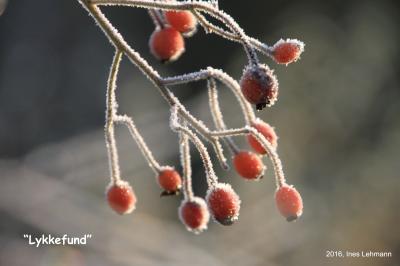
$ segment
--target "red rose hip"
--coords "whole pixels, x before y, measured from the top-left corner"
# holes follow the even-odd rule
[[[240,176],[248,180],[257,180],[261,178],[262,178],[265,167],[262,161],[258,155],[252,152],[248,151],[239,151],[233,158],[233,162],[235,170],[237,171]]]
[[[157,177],[157,180],[161,188],[165,190],[166,193],[173,194],[179,191],[181,187],[182,183],[182,181],[181,177],[178,172],[171,167],[164,167],[166,168],[162,169]]]
[[[300,57],[301,54],[304,50],[304,43],[301,42],[297,40],[289,39],[285,41],[281,39],[281,40],[276,43],[272,48],[272,55],[275,61],[280,64],[288,64],[297,61]]]
[[[106,190],[106,194],[107,200],[111,208],[116,212],[121,215],[131,213],[135,209],[136,205],[136,197],[132,188],[128,182],[119,180],[115,184],[111,183]]]
[[[302,215],[303,209],[303,204],[301,196],[297,190],[292,186],[285,184],[278,189],[275,194],[275,198],[278,210],[289,222],[295,220]]]
[[[238,195],[237,195],[229,184],[220,183],[215,186],[210,188],[207,194],[206,199],[208,207],[214,219],[219,223],[223,225],[231,225],[238,219],[240,207],[241,202]]]
[[[278,95],[278,82],[272,70],[265,65],[259,65],[255,66],[249,66],[245,68],[244,72],[240,81],[241,90],[246,100],[252,104],[256,105],[256,110],[262,110],[264,107],[273,105],[277,99]]]
[[[180,219],[187,229],[188,230],[196,234],[200,233],[207,229],[207,225],[209,221],[209,212],[206,204],[203,199],[198,197],[194,197],[193,199],[189,200],[183,200],[179,208],[179,215]]]
[[[166,27],[161,29],[156,29],[151,36],[149,43],[150,48],[151,52],[155,57],[163,62],[168,62],[176,60],[183,53],[185,49],[185,45],[184,40],[182,36],[178,31],[170,27]]]
[[[278,138],[273,127],[272,127],[267,123],[259,119],[257,119],[253,124],[252,126],[260,133],[265,137],[274,149],[278,148],[277,147],[277,142]],[[249,134],[247,137],[247,139],[250,145],[253,149],[255,151],[260,154],[266,154],[266,151],[262,145],[253,135]]]
[[[197,23],[197,21],[194,15],[189,11],[167,11],[164,13],[167,21],[169,25],[178,31],[184,34],[189,34],[193,33],[196,29]]]

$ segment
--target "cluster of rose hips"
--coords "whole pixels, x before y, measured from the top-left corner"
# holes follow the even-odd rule
[[[185,50],[185,42],[183,37],[191,37],[196,31],[197,21],[193,14],[188,11],[166,11],[162,13],[157,12],[153,15],[160,17],[159,23],[150,38],[149,44],[152,54],[158,59],[163,62],[171,62],[177,60]]]
[[[185,197],[179,208],[179,217],[188,230],[197,233],[206,229],[210,216],[221,225],[231,225],[238,219],[241,201],[239,197],[229,184],[219,183],[216,178],[211,181],[205,199],[191,195],[187,195],[188,177],[183,175],[184,179],[173,167],[167,166],[154,167],[157,173],[156,178],[160,187],[163,191],[161,195],[176,195],[183,189]],[[168,10],[162,11],[151,8],[151,15],[157,27],[150,38],[149,44],[151,53],[162,62],[171,62],[180,57],[185,50],[184,37],[190,37],[196,30],[198,22],[194,11],[182,10]],[[247,140],[253,151],[241,150],[232,147],[233,156],[232,161],[233,167],[243,179],[256,181],[262,178],[266,168],[262,161],[262,156],[266,155],[272,157],[277,149],[278,139],[273,127],[259,119],[252,119],[248,126],[255,130],[258,134],[252,134],[248,133]],[[267,106],[272,106],[278,98],[278,82],[272,70],[266,65],[259,63],[257,58],[249,47],[250,39],[239,31],[235,32],[244,46],[249,58],[249,65],[245,68],[240,81],[240,89],[245,101],[255,106],[257,110],[261,110]],[[278,187],[275,193],[275,199],[278,210],[288,221],[292,221],[301,216],[303,209],[302,198],[296,189],[286,183],[282,173],[281,178],[277,181]],[[111,208],[119,214],[126,214],[132,212],[136,205],[136,196],[131,186],[125,181],[121,180],[119,176],[113,178],[106,191],[107,200]],[[296,40],[287,39],[278,41],[274,46],[266,48],[270,56],[279,64],[288,64],[299,59],[300,55],[303,51],[304,44]],[[89,10],[92,14],[98,12],[86,2],[84,4]],[[110,158],[111,164],[118,164]],[[231,26],[232,31],[235,31],[235,27]],[[232,34],[227,37],[233,39]],[[256,138],[259,134],[262,138]],[[264,143],[259,143],[262,139]]]
[[[232,225],[238,218],[240,207],[240,199],[229,184],[219,183],[208,191],[205,202],[202,198],[196,197],[190,200],[183,200],[179,210],[179,216],[181,220],[189,230],[198,233],[206,229],[210,216],[209,211],[216,221],[223,225]],[[240,176],[246,180],[259,180],[263,175],[265,168],[260,156],[265,155],[266,151],[262,146],[252,135],[248,135],[246,139],[255,152],[247,151],[239,151],[234,155],[232,159],[235,170]],[[111,208],[120,214],[126,214],[131,212],[135,209],[136,199],[134,192],[130,185],[126,181],[121,181],[110,185],[107,189],[107,199]],[[302,213],[303,206],[301,196],[294,187],[285,184],[277,189],[275,196],[277,207],[281,214],[289,221],[296,220]],[[163,191],[162,195],[174,195],[178,193],[182,186],[182,179],[179,173],[171,167],[165,167],[157,177],[158,184]],[[268,124],[258,119],[254,126],[271,144],[275,149],[277,146],[277,136],[273,128]]]

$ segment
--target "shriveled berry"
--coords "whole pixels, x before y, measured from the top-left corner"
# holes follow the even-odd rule
[[[274,149],[278,148],[277,147],[277,140],[278,138],[273,127],[272,127],[267,123],[259,119],[258,118],[252,126],[265,137]],[[266,154],[266,151],[262,145],[253,135],[249,134],[247,137],[247,139],[250,145],[257,153],[262,154]]]
[[[240,82],[241,90],[245,98],[252,104],[256,105],[257,110],[262,110],[264,107],[273,105],[277,99],[278,95],[278,82],[272,70],[265,65],[259,65],[255,66],[250,66],[246,67],[244,71]]]
[[[170,167],[165,167],[165,168],[161,170],[157,178],[159,184],[161,188],[165,190],[167,193],[171,193],[171,194],[175,193],[180,190],[182,184],[182,180],[180,175],[177,171]]]
[[[179,208],[179,215],[180,219],[187,229],[188,230],[197,234],[207,229],[207,225],[210,217],[208,209],[206,204],[203,199],[198,197],[194,197],[193,199],[189,200],[183,200]]]
[[[265,167],[262,161],[258,155],[252,152],[248,151],[239,151],[233,158],[233,162],[235,169],[238,173],[241,176],[246,179],[251,180],[257,180],[261,178],[262,178]]]
[[[241,202],[239,197],[234,191],[229,184],[220,183],[215,186],[210,188],[207,193],[206,200],[210,211],[214,219],[219,223],[223,225],[231,225],[238,219],[240,207]]]
[[[184,34],[188,34],[192,33],[196,30],[197,22],[197,21],[194,15],[189,11],[167,11],[164,13],[167,21],[169,25],[178,31]]]
[[[116,212],[121,215],[131,213],[135,209],[136,205],[136,197],[132,188],[127,181],[117,181],[115,184],[111,183],[106,190],[106,194],[107,200],[111,208]]]
[[[163,62],[173,61],[177,59],[183,53],[185,49],[185,45],[184,40],[180,32],[175,29],[171,27],[166,27],[161,29],[156,29],[151,36],[149,43],[150,49],[152,53],[155,57]]]
[[[293,221],[302,215],[303,208],[303,204],[301,196],[297,190],[292,186],[285,184],[277,190],[275,194],[275,198],[278,209],[283,216],[289,221]]]
[[[304,50],[304,43],[294,39],[287,39],[286,41],[281,39],[272,47],[272,54],[275,61],[280,64],[288,64],[297,61],[300,57],[301,54]]]

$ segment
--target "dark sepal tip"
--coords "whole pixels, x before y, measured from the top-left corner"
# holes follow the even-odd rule
[[[285,219],[289,222],[296,221],[298,218],[298,216],[290,216]]]
[[[164,191],[160,194],[160,198],[161,197],[176,196],[180,194],[180,189],[179,189],[175,191]]]
[[[256,104],[256,109],[259,111],[263,110],[267,105],[267,103],[265,102],[263,103]]]
[[[229,218],[221,219],[217,219],[218,223],[220,223],[222,225],[226,226],[230,226],[234,224],[236,220],[237,219],[235,219],[231,217],[227,217]]]
[[[162,59],[159,61],[163,64],[167,64],[171,61],[168,59]]]

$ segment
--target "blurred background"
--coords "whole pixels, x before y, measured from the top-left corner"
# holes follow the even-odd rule
[[[400,146],[399,31],[400,15],[396,1],[220,1],[221,8],[233,16],[249,35],[271,44],[282,38],[298,38],[306,43],[306,49],[300,61],[287,67],[276,65],[267,58],[260,57],[274,69],[280,82],[280,98],[274,107],[258,113],[260,117],[274,126],[279,136],[279,151],[289,183],[295,184],[302,194],[305,207],[303,217],[294,223],[287,223],[275,209],[273,194],[275,189],[271,167],[264,179],[257,183],[245,182],[232,171],[224,173],[216,163],[216,169],[222,181],[231,183],[243,200],[239,222],[229,228],[210,222],[208,231],[196,236],[186,231],[176,215],[181,198],[162,198],[154,176],[125,128],[117,129],[123,175],[133,186],[138,198],[137,210],[131,215],[121,217],[110,211],[104,199],[104,190],[108,182],[108,169],[103,133],[106,79],[114,51],[106,39],[77,1],[27,0],[0,2],[0,136],[0,265],[247,265],[256,266],[309,265],[400,265],[399,193],[400,181],[399,150]],[[226,41],[215,35],[206,35],[202,29],[192,38],[186,40],[186,53],[175,63],[163,65],[150,56],[147,44],[154,27],[144,9],[104,8],[105,12],[129,42],[161,73],[166,76],[191,72],[209,66],[223,69],[236,79],[240,78],[246,59],[240,45]],[[118,97],[121,111],[132,115],[156,156],[162,163],[178,166],[177,136],[168,128],[169,108],[149,81],[125,59],[119,77]],[[210,124],[205,82],[173,88],[174,92],[196,116]],[[29,246],[23,234],[38,236],[42,234],[80,236],[88,233],[93,235],[86,246]],[[220,86],[220,99],[226,121],[231,127],[244,125],[234,98],[226,88]],[[392,252],[392,258],[326,258],[326,251],[373,251]],[[202,197],[206,190],[203,169],[197,154],[193,153],[195,192]],[[237,138],[244,148],[249,148],[242,138]]]

